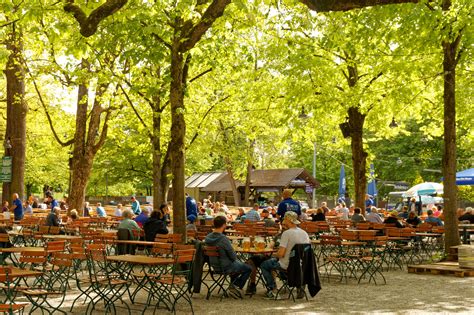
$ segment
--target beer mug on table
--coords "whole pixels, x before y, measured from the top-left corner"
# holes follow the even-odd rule
[[[247,237],[243,239],[242,247],[244,251],[249,251],[251,246],[251,243],[249,238]]]

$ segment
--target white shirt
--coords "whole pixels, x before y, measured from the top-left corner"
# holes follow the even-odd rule
[[[286,249],[284,257],[279,260],[280,265],[283,269],[287,269],[289,264],[290,255],[291,251],[295,244],[309,244],[310,242],[308,234],[303,230],[297,227],[286,230],[283,232],[281,238],[280,242],[280,246]]]
[[[342,214],[341,219],[344,220],[349,220],[349,209],[346,207],[344,207],[339,210]]]

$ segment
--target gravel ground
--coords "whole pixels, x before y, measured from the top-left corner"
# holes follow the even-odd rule
[[[414,274],[409,274],[405,271],[391,271],[384,273],[387,280],[387,285],[359,284],[352,282],[341,284],[332,279],[329,284],[326,280],[322,282],[322,289],[316,297],[308,299],[309,301],[299,300],[295,303],[291,300],[270,301],[263,298],[264,289],[259,286],[257,295],[239,300],[225,297],[222,301],[217,297],[213,297],[209,300],[205,300],[205,294],[195,294],[193,298],[193,305],[195,314],[349,314],[448,314],[452,313],[463,314],[474,314],[474,277],[460,278],[453,276]],[[191,310],[187,304],[179,303],[176,314],[190,314]],[[73,309],[73,314],[85,314],[85,305],[80,304]],[[131,306],[133,314],[142,314],[143,306],[135,304]],[[72,291],[68,296],[64,306],[70,306],[76,293]],[[159,308],[155,314],[167,314],[166,310]],[[148,308],[144,314],[153,314],[153,308]],[[127,314],[126,309],[119,309],[118,314]],[[93,314],[103,314],[104,310],[99,309]],[[144,301],[145,297],[141,296],[138,300]],[[69,307],[62,307],[63,310],[68,311]]]

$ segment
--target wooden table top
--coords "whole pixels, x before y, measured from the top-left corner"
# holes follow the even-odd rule
[[[12,267],[10,272],[8,273],[11,278],[24,277],[36,277],[42,275],[42,272],[34,270],[28,270],[15,267]],[[5,275],[5,273],[0,273],[1,275]]]
[[[107,256],[107,260],[111,261],[120,262],[124,262],[132,264],[145,265],[167,265],[175,263],[173,258],[153,257],[141,255],[114,255],[112,256]]]
[[[248,249],[250,250],[245,250],[242,248],[237,248],[236,247],[235,252],[239,253],[252,254],[267,254],[277,252],[277,249],[267,248],[260,250],[253,248]]]
[[[151,245],[151,246],[161,243],[159,242],[148,241],[132,240],[113,240],[113,243],[120,244],[124,244],[141,245]]]
[[[360,241],[341,241],[341,246],[362,246],[367,244],[366,242]],[[319,245],[321,244],[321,240],[311,240],[312,245],[313,244]]]
[[[11,247],[9,248],[0,248],[0,252],[17,253],[21,253],[27,251],[31,251],[42,252],[46,251],[44,247]]]
[[[415,234],[416,236],[433,237],[439,237],[443,235],[440,233],[436,233],[430,232],[432,233],[426,232],[416,232]]]
[[[41,236],[43,237],[42,238],[50,239],[65,240],[82,239],[82,236],[70,235],[55,235],[45,234]]]

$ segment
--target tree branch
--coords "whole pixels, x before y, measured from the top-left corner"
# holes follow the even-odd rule
[[[197,75],[191,79],[190,78],[189,83],[191,83],[196,80],[208,73],[212,71],[214,69],[210,68],[206,70]]]
[[[212,25],[216,19],[222,16],[226,7],[230,4],[231,0],[213,0],[206,10],[197,24],[193,26],[189,23],[185,23],[183,27],[182,32],[184,34],[183,39],[184,39],[179,46],[179,52],[183,53],[192,49],[205,33]]]
[[[418,3],[420,0],[299,0],[304,4],[310,9],[319,12],[342,11],[346,11],[350,10],[363,8],[372,6],[393,4],[410,3]]]
[[[230,98],[230,95],[228,95],[214,104],[210,107],[208,109],[201,119],[196,129],[196,131],[188,145],[186,147],[186,151],[191,146],[199,135],[199,130],[200,130],[202,125],[206,118],[212,110],[216,105],[223,102],[229,98]]]
[[[97,30],[98,26],[100,22],[120,9],[129,1],[127,0],[108,0],[97,8],[91,12],[89,16],[86,15],[83,10],[79,6],[74,3],[74,0],[67,0],[67,2],[64,6],[64,11],[68,13],[72,13],[74,17],[80,26],[80,33],[85,37],[89,37],[95,34]]]
[[[153,139],[153,136],[144,120],[143,120],[141,116],[138,112],[132,101],[129,97],[122,85],[119,85],[119,86],[121,90],[131,107],[137,117],[147,131],[147,133],[150,139]]]
[[[65,147],[73,144],[74,142],[74,138],[69,140],[65,142],[61,141],[54,127],[53,122],[48,110],[41,93],[37,84],[26,63],[26,61],[24,61],[25,67],[32,81],[36,92],[39,98],[41,104],[44,110],[48,120],[50,128],[56,141],[62,146]]]

